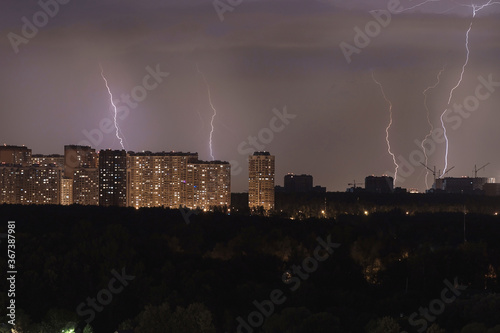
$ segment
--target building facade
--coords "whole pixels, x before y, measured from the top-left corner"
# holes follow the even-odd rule
[[[0,203],[13,204],[21,204],[21,178],[20,176],[23,169],[22,165],[17,165],[1,163],[0,166]]]
[[[226,211],[230,210],[231,198],[231,167],[229,162],[217,161],[190,161],[187,166],[187,180],[186,207],[193,209],[201,209],[205,211],[219,209]]]
[[[69,205],[73,204],[73,179],[70,178],[62,177],[61,184],[61,205]]]
[[[127,153],[123,150],[101,150],[99,153],[99,206],[116,206],[123,207],[127,206]]]
[[[69,205],[73,204],[88,205],[146,207],[161,207],[176,208],[185,207],[193,209],[213,210],[217,208],[229,209],[231,197],[231,168],[229,162],[215,161],[199,161],[197,153],[168,152],[154,153],[149,152],[135,153],[122,150],[102,150],[97,154],[93,148],[86,146],[69,145],[64,147],[65,155],[31,155],[31,150],[25,147],[4,146],[2,158],[0,162],[0,203],[17,204],[56,204]],[[15,161],[20,163],[7,163]]]
[[[61,194],[60,194],[62,175],[62,168],[55,166],[49,166],[45,167],[37,166],[31,166],[33,167],[28,167],[21,170],[21,204],[60,204]]]
[[[200,208],[206,210],[210,210],[216,207],[230,207],[230,166],[228,162],[215,161],[211,162],[199,161],[197,153],[164,152],[158,153],[144,152],[142,153],[130,153],[128,157],[127,172],[128,205],[136,208],[147,207],[166,207],[173,208],[186,207],[191,209]]]
[[[128,156],[127,173],[127,189],[129,193],[128,198],[128,205],[135,208],[148,207],[158,207],[167,206],[165,198],[166,182],[165,175],[167,171],[166,166],[167,165],[166,158],[160,154],[153,154],[149,152],[143,153],[133,153]]]
[[[98,155],[95,149],[91,148],[90,146],[70,145],[65,145],[64,148],[64,166],[65,172],[64,176],[69,178],[73,178],[75,169],[83,167],[90,168],[98,168]]]
[[[24,146],[20,146],[4,145],[0,147],[0,164],[10,164],[15,165],[30,166],[32,163],[31,159],[32,151]]]
[[[66,145],[64,148],[64,177],[72,180],[72,203],[84,205],[99,205],[98,184],[99,180],[98,171],[98,154],[94,149],[89,146],[73,145]]]
[[[394,192],[394,181],[393,177],[387,176],[369,176],[365,178],[365,188],[367,192],[385,194]]]
[[[488,196],[500,196],[500,183],[485,183],[483,187],[484,194]]]
[[[198,160],[198,153],[174,153],[167,153],[165,179],[167,183],[167,187],[164,192],[166,202],[166,206],[173,208],[183,207],[187,205],[189,194],[188,196],[189,189],[187,185],[187,166],[189,162]]]
[[[300,192],[298,193],[311,192],[313,189],[313,176],[304,174],[300,175],[296,175],[292,173],[290,173],[284,176],[284,191],[290,193],[295,193]]]
[[[268,152],[256,152],[251,156],[249,158],[249,206],[251,210],[256,210],[262,208],[267,212],[274,209],[275,199],[274,185],[275,179],[275,157]]]
[[[61,196],[62,168],[53,165],[44,167],[36,165],[32,166],[11,165],[3,164],[0,167],[0,202],[11,204],[61,204]]]
[[[65,156],[63,155],[55,154],[47,155],[35,154],[37,155],[32,155],[31,160],[32,160],[32,164],[36,164],[42,166],[47,166],[53,164],[58,166],[59,167],[64,168],[65,160]]]
[[[74,175],[73,179],[72,190],[73,190],[72,197],[72,203],[82,205],[99,205],[99,168],[90,168],[82,167],[75,169],[73,175]]]
[[[447,177],[443,178],[438,178],[432,188],[443,191],[447,193],[470,194],[482,194],[483,188],[486,184],[496,183],[494,178],[478,177],[473,178],[469,177]]]

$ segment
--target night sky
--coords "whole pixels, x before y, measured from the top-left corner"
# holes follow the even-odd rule
[[[63,145],[84,143],[86,131],[96,133],[103,122],[108,132],[92,146],[97,149],[120,148],[120,143],[106,118],[113,119],[109,96],[99,68],[101,64],[114,97],[141,92],[144,77],[158,68],[162,73],[159,84],[153,79],[145,81],[150,88],[145,99],[130,106],[121,101],[116,105],[123,108],[118,121],[127,151],[197,151],[201,159],[211,160],[209,142],[213,112],[205,82],[197,67],[203,72],[210,87],[212,103],[218,113],[213,121],[213,156],[233,163],[232,191],[237,192],[248,190],[247,150],[239,144],[262,132],[268,143],[259,142],[260,147],[276,156],[276,183],[282,185],[286,172],[313,174],[315,184],[326,186],[329,191],[343,191],[352,180],[362,181],[366,175],[394,172],[394,164],[387,150],[386,131],[389,120],[389,108],[371,74],[380,82],[393,106],[393,122],[388,134],[395,157],[409,159],[429,130],[422,91],[436,83],[438,73],[444,67],[439,85],[427,93],[432,125],[440,128],[440,115],[447,108],[450,91],[458,82],[466,57],[465,36],[472,19],[472,8],[457,1],[432,1],[412,10],[392,15],[390,23],[373,33],[369,43],[347,61],[340,47],[342,42],[354,45],[355,27],[362,29],[375,18],[369,11],[387,8],[390,1],[283,0],[244,0],[224,13],[222,22],[211,1],[185,0],[67,0],[37,33],[13,48],[11,32],[22,37],[23,16],[31,23],[41,8],[37,1],[3,0],[0,12],[1,39],[0,44],[0,143],[29,146],[36,153],[63,153]],[[500,84],[489,86],[492,91],[466,118],[451,110],[448,115],[456,120],[446,123],[449,140],[449,167],[454,166],[450,176],[471,176],[475,164],[492,163],[478,175],[500,178],[500,109]],[[461,84],[454,92],[451,104],[474,101],[480,76],[500,82],[500,3],[478,12],[469,35],[470,56]],[[420,166],[396,182],[396,186],[425,189],[425,169]],[[444,167],[445,144],[439,143],[429,158],[428,166]],[[291,117],[283,128],[281,121],[271,120],[285,109]],[[401,0],[401,9],[418,5],[420,0]],[[480,88],[481,97],[490,91]],[[485,4],[488,0],[477,0],[476,4]],[[279,131],[262,130],[271,126]]]

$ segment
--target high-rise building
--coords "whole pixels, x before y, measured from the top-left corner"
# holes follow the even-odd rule
[[[73,204],[73,179],[64,177],[61,180],[61,205],[69,205]]]
[[[20,169],[18,176],[18,184],[20,192],[20,204],[60,204],[61,200],[61,184],[63,172],[61,167],[58,167],[54,165],[50,165],[45,167],[39,166],[24,167]]]
[[[26,147],[12,146],[0,146],[0,203],[19,204],[60,204],[61,200],[61,193],[62,167],[49,163],[42,165],[36,164],[32,164],[32,151]]]
[[[74,169],[83,167],[92,168],[98,168],[98,154],[94,149],[89,146],[71,145],[65,145],[64,148],[64,166],[65,172],[64,176],[70,178],[74,178]]]
[[[32,150],[24,146],[18,146],[4,145],[0,147],[0,164],[8,164],[28,166],[32,164],[31,159]]]
[[[379,176],[381,177],[373,176],[369,176],[365,178],[365,188],[367,192],[378,193],[393,193],[394,189],[393,187],[394,181],[393,177],[387,176]]]
[[[300,192],[300,193],[307,192],[311,192],[313,189],[313,176],[304,174],[300,175],[296,175],[292,173],[290,173],[284,176],[284,188],[285,192],[291,193],[295,193]]]
[[[166,194],[167,186],[166,175],[168,172],[166,153],[158,153],[144,152],[142,153],[132,153],[128,156],[127,179],[128,205],[136,208],[147,207],[171,207],[166,201]]]
[[[199,161],[197,153],[165,152],[157,153],[143,152],[141,153],[130,153],[128,157],[127,174],[128,205],[136,208],[145,207],[162,207],[176,208],[183,207],[210,210],[216,207],[230,207],[230,166],[228,162],[215,161],[209,162]]]
[[[231,167],[229,162],[217,161],[190,161],[187,166],[187,195],[186,206],[192,209],[199,208],[206,211],[211,210],[215,208],[230,209],[231,199]]]
[[[81,205],[99,205],[99,168],[92,168],[82,167],[74,169],[74,175],[72,187],[73,192],[72,197],[73,203]]]
[[[0,164],[0,203],[13,204],[21,204],[21,187],[20,189],[21,180],[20,175],[23,168],[21,165],[5,164]]]
[[[54,164],[60,167],[64,168],[65,162],[65,156],[57,154],[45,155],[40,154],[36,154],[31,156],[32,164],[36,164],[42,166],[47,166],[51,164]]]
[[[127,154],[125,150],[111,150],[101,150],[99,153],[99,205],[104,206],[118,206],[122,207],[127,206]]]
[[[154,153],[148,152],[127,154],[124,150],[103,150],[97,153],[90,146],[65,146],[65,155],[34,155],[31,163],[31,150],[24,147],[9,147],[4,149],[3,161],[0,165],[0,203],[19,204],[59,204],[68,205],[72,204],[89,205],[147,207],[164,207],[175,208],[184,207],[211,210],[216,207],[230,209],[230,166],[228,162],[215,161],[209,162],[199,161],[197,153],[168,152]],[[13,161],[22,163],[6,163]]]
[[[71,145],[66,145],[64,148],[64,175],[65,177],[73,180],[73,184],[72,203],[84,205],[98,205],[99,201],[98,190],[97,186],[99,181],[98,174],[98,155],[96,151],[89,146]]]
[[[167,166],[166,181],[168,185],[166,193],[166,201],[171,208],[178,208],[186,205],[188,201],[188,193],[190,190],[187,185],[187,166],[189,162],[198,160],[198,153],[178,153],[174,152],[172,153],[168,153],[166,163],[167,161]]]
[[[193,209],[198,208],[210,210],[216,207],[230,207],[230,166],[228,162],[215,161],[209,162],[199,161],[197,153],[165,152],[157,153],[143,152],[141,153],[130,153],[127,159],[127,179],[128,205],[136,208],[147,207],[165,207],[174,208],[185,207]]]
[[[483,188],[485,184],[495,183],[495,178],[477,177],[473,178],[469,177],[446,177],[444,178],[438,178],[433,186],[434,189],[443,191],[447,193],[456,193],[467,194],[482,193]]]
[[[275,157],[268,152],[256,152],[251,156],[249,158],[249,206],[251,210],[260,208],[261,206],[266,211],[274,210],[274,189],[275,167]]]

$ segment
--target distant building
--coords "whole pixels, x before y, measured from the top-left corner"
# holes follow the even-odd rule
[[[396,187],[395,189],[394,187],[393,193],[400,194],[408,193],[408,190],[406,188]]]
[[[275,193],[286,193],[286,192],[284,187],[279,185],[276,185],[275,188]]]
[[[72,197],[73,203],[81,205],[99,205],[99,168],[81,167],[74,169],[72,189],[73,191]]]
[[[231,204],[231,167],[228,161],[199,161],[197,153],[168,152],[154,153],[149,152],[137,153],[132,152],[128,153],[123,150],[103,150],[98,153],[90,146],[66,145],[64,155],[31,155],[31,150],[25,147],[9,146],[1,146],[0,177],[0,203],[17,204],[58,204],[69,205],[73,204],[86,205],[149,207],[187,208],[209,210],[216,208],[229,209]]]
[[[148,151],[143,153],[129,153],[127,166],[127,191],[129,192],[128,199],[128,205],[137,209],[144,207],[170,207],[166,200],[166,192],[168,187],[167,176],[167,157],[161,154],[153,154]]]
[[[61,205],[69,205],[73,204],[73,179],[64,177],[61,180]]]
[[[215,161],[190,161],[187,166],[188,170],[187,183],[186,181],[188,194],[186,205],[190,209],[198,208],[205,210],[210,210],[214,208],[224,208],[229,209],[231,202],[231,167],[229,162]]]
[[[185,206],[189,199],[188,197],[187,174],[188,171],[187,164],[198,159],[198,153],[189,153],[173,152],[171,153],[167,153],[167,171],[168,169],[166,180],[169,185],[168,186],[166,194],[166,200],[169,207],[174,208]]]
[[[294,193],[312,193],[310,192],[319,193],[326,193],[326,188],[318,185],[313,187],[313,176],[304,174],[298,175],[292,173],[288,173],[288,174],[284,176],[284,187],[279,186],[275,186],[275,192]]]
[[[231,168],[229,162],[217,161],[204,161],[198,160],[198,153],[166,152],[155,153],[147,152],[140,153],[129,153],[127,173],[128,205],[136,208],[147,207],[168,207],[173,208],[186,207],[191,209],[200,208],[206,210],[210,210],[217,207],[230,207],[230,194]]]
[[[34,166],[22,168],[20,171],[20,204],[60,204],[61,200],[61,184],[63,172],[61,167],[58,167],[53,165],[44,167],[40,166]]]
[[[12,164],[0,164],[0,203],[11,204],[21,204],[21,174],[24,174],[23,168],[20,164],[16,165]]]
[[[317,185],[313,187],[312,191],[316,193],[326,193],[326,187],[320,186],[321,185]]]
[[[500,183],[487,183],[483,185],[483,190],[485,195],[490,196],[500,196]]]
[[[101,150],[99,153],[99,206],[118,206],[123,207],[127,206],[127,155],[125,150],[111,150]]]
[[[128,205],[136,208],[147,207],[161,207],[178,208],[184,206],[188,206],[193,203],[193,188],[187,185],[188,173],[188,164],[198,160],[198,153],[166,152],[155,153],[147,152],[140,153],[130,153],[128,157],[127,179],[127,187],[129,194]]]
[[[61,204],[61,185],[63,172],[62,167],[52,164],[43,164],[45,165],[32,164],[31,150],[26,147],[10,146],[0,146],[0,203],[15,204]]]
[[[84,205],[99,205],[98,186],[99,179],[98,172],[98,154],[95,149],[91,148],[90,146],[70,145],[64,145],[64,177],[73,180],[72,189],[72,203]],[[45,158],[45,160],[51,158],[56,161],[59,159],[56,155],[50,155]]]
[[[393,190],[394,182],[393,177],[387,176],[379,176],[381,177],[373,176],[369,176],[365,178],[365,188],[366,192],[377,193],[393,193],[394,189]]]
[[[62,168],[54,166],[48,166],[44,167],[38,166],[12,166],[4,166],[0,167],[0,172],[3,176],[0,184],[3,194],[2,202],[16,204],[60,204],[61,200],[61,190]]]
[[[447,193],[474,194],[472,193],[482,193],[483,187],[486,184],[490,183],[494,183],[494,179],[490,178],[482,177],[473,178],[469,177],[447,177],[436,179],[434,186],[433,184],[433,189],[443,191]]]
[[[351,193],[361,193],[366,192],[365,188],[358,186],[352,186],[348,188],[347,187],[346,192]]]
[[[24,146],[2,145],[4,146],[0,146],[0,164],[9,164],[16,165],[29,166],[32,164],[31,159],[32,150]]]
[[[98,154],[94,149],[89,146],[71,145],[64,145],[64,166],[65,172],[64,176],[69,178],[73,178],[75,168],[79,168],[83,167],[90,168],[98,168]]]
[[[275,157],[268,152],[256,152],[251,156],[249,156],[249,206],[251,210],[261,207],[266,211],[274,209],[275,200],[274,191],[275,167]]]
[[[32,155],[32,164],[36,164],[42,166],[47,166],[53,164],[58,166],[64,168],[65,162],[65,158],[63,155],[55,154],[48,155],[36,154],[37,155]]]
[[[307,192],[311,192],[313,188],[313,176],[304,174],[298,175],[292,174],[294,173],[290,173],[284,176],[284,187],[286,192],[293,193],[301,192],[302,193]]]

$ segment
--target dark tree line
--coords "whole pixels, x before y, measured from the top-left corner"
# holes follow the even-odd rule
[[[436,318],[431,332],[485,332],[499,324],[500,300],[497,273],[500,268],[500,217],[492,215],[466,214],[466,242],[464,242],[463,213],[413,213],[397,210],[366,215],[341,214],[329,219],[308,218],[291,220],[277,216],[263,217],[244,214],[200,213],[191,215],[187,224],[180,210],[112,208],[72,206],[16,206],[2,205],[0,209],[2,220],[0,232],[5,232],[7,220],[16,220],[16,262],[18,266],[16,296],[18,332],[59,332],[70,324],[83,329],[90,314],[80,315],[76,309],[89,298],[96,298],[102,290],[110,290],[110,280],[123,269],[133,278],[118,292],[110,292],[112,300],[98,311],[85,332],[113,332],[119,329],[138,332],[236,332],[238,317],[247,318],[257,307],[252,303],[268,300],[272,290],[280,289],[287,301],[275,306],[269,317],[255,332],[377,332],[396,330],[417,331],[407,322],[410,315],[440,296],[445,279],[465,284],[468,288]],[[329,237],[340,246],[301,281],[300,285],[294,292],[283,281],[284,272],[291,272],[307,258],[312,257],[320,239]],[[7,284],[4,279],[0,282],[1,322],[6,324]],[[1,256],[0,269],[6,272],[6,257]],[[117,281],[111,288],[116,291],[120,285]]]

